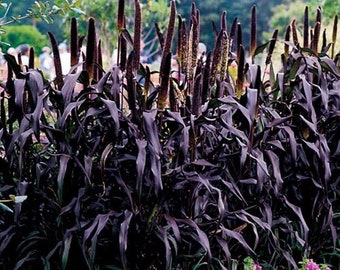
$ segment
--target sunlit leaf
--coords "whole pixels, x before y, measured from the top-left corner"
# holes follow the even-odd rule
[[[13,201],[15,203],[21,203],[27,199],[27,196],[26,195],[22,196],[9,195],[9,196]]]
[[[120,226],[119,241],[120,254],[121,256],[123,267],[124,269],[128,269],[127,259],[126,256],[126,252],[128,245],[128,234],[131,218],[132,220],[133,213],[129,211],[125,211],[125,217],[123,222],[122,222]]]
[[[63,270],[67,269],[67,265],[69,258],[71,245],[73,238],[73,236],[71,235],[65,239],[64,242],[62,256],[62,268]]]
[[[3,203],[0,203],[0,208],[5,211],[7,211],[13,213],[13,210],[9,207]]]

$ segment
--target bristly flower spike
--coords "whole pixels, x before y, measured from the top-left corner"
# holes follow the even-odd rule
[[[135,0],[135,15],[134,20],[135,18],[134,32],[133,46],[134,54],[134,69],[137,70],[139,69],[140,59],[141,45],[142,37],[141,32],[142,34],[142,15],[140,2],[139,0]]]
[[[125,15],[124,17],[125,11],[125,0],[119,0],[118,5],[118,12],[117,16],[116,25],[117,29],[121,32],[125,27]]]
[[[296,21],[294,18],[293,21],[291,23],[291,27],[293,40],[293,44],[296,46],[298,46],[299,43],[298,38],[296,23]]]
[[[286,29],[285,36],[285,41],[286,43],[284,45],[284,54],[286,59],[288,59],[289,55],[289,46],[288,42],[290,41],[291,30],[291,26],[289,24]]]
[[[252,64],[254,64],[255,56],[255,52],[257,44],[257,24],[256,11],[256,7],[254,4],[251,11],[251,27],[250,32],[251,30],[250,37],[250,54],[252,62]]]
[[[309,44],[309,15],[308,8],[306,5],[304,15],[304,20],[303,37],[303,46],[304,48],[308,48]]]
[[[173,37],[174,33],[176,16],[176,7],[175,2],[176,1],[172,0],[170,6],[170,16],[168,24],[166,36],[163,50],[161,63],[160,70],[160,83],[158,101],[158,109],[162,110],[165,108],[168,96],[169,80],[170,80],[169,76],[170,72],[171,58],[172,57],[171,50]]]
[[[318,52],[318,45],[320,37],[321,27],[321,19],[322,15],[321,13],[321,9],[319,6],[317,10],[316,20],[314,28],[314,32],[312,42],[312,49],[315,54],[319,53]]]
[[[334,20],[333,28],[332,39],[332,45],[331,54],[331,58],[334,59],[335,55],[334,56],[335,50],[335,46],[337,38],[338,21],[338,15],[335,15]]]

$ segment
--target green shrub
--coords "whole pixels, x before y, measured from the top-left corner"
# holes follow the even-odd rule
[[[2,27],[5,32],[1,37],[0,41],[4,43],[9,44],[7,45],[2,44],[3,51],[7,51],[8,47],[12,47],[16,48],[19,44],[28,44],[35,47],[36,52],[40,52],[43,47],[49,44],[47,36],[40,33],[38,29],[31,25],[10,25]]]

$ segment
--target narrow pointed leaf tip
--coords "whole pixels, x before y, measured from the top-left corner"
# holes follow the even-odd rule
[[[13,201],[15,203],[21,203],[27,199],[27,196],[26,195],[22,196],[9,195],[9,196]]]

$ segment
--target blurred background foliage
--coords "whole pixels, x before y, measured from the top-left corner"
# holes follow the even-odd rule
[[[21,44],[30,44],[34,45],[34,48],[40,52],[42,48],[48,44],[49,42],[46,35],[43,35],[35,26],[31,25],[9,25],[5,27],[6,35],[0,40],[5,43],[4,46],[16,47]]]
[[[37,28],[41,35],[45,35],[49,31],[55,33],[58,42],[67,41],[70,17],[76,17],[79,21],[79,33],[85,35],[87,18],[92,17],[96,18],[97,24],[97,32],[101,39],[104,54],[111,55],[117,44],[118,33],[115,25],[118,1],[94,0],[61,0],[41,1],[28,0],[24,1],[0,1],[1,6],[0,15],[0,27],[6,31],[5,25],[10,21],[12,25],[31,25]],[[209,51],[213,49],[214,40],[211,39],[212,23],[219,24],[221,11],[227,11],[227,21],[230,27],[232,22],[236,17],[242,25],[245,46],[249,45],[251,6],[256,5],[260,15],[257,19],[258,44],[262,44],[270,38],[274,29],[279,29],[279,37],[283,38],[286,26],[295,18],[298,26],[303,24],[303,11],[305,6],[309,6],[311,28],[314,21],[314,14],[319,5],[323,10],[323,28],[331,29],[333,19],[335,14],[340,14],[340,0],[297,0],[293,1],[285,0],[240,0],[236,1],[214,0],[213,6],[210,1],[196,0],[196,5],[201,13],[201,41],[205,43]],[[143,28],[143,37],[147,48],[150,52],[156,49],[156,31],[154,31],[154,23],[157,22],[161,30],[165,33],[169,9],[169,0],[139,0],[142,4]],[[177,11],[184,19],[188,18],[193,0],[177,0]],[[126,0],[126,25],[129,30],[133,27],[134,0]],[[15,30],[19,31],[17,40],[9,39],[4,32],[0,37],[1,42],[10,42],[13,47],[21,43],[21,31],[27,31],[23,28]],[[29,30],[29,35],[40,36],[38,32]],[[3,51],[9,45],[1,44]],[[37,39],[33,38],[27,38],[28,42]],[[49,45],[47,37],[44,45]]]

